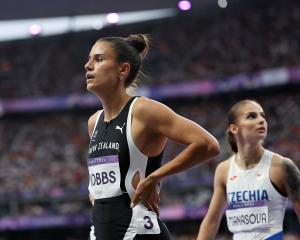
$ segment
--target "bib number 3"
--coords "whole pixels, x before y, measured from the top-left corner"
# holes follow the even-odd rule
[[[147,215],[145,215],[142,217],[138,218],[138,234],[159,234],[160,232],[160,227],[159,227],[157,218],[155,213],[148,211]]]
[[[148,216],[144,216],[144,218],[143,219],[148,223],[144,224],[144,227],[149,230],[153,228],[154,224],[153,226],[153,222],[152,222],[150,217]]]

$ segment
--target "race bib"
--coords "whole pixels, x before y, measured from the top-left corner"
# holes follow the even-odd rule
[[[261,207],[241,208],[230,210],[226,210],[226,215],[228,227],[231,232],[250,231],[254,229],[264,228],[269,226],[268,213],[268,207],[266,206],[259,206]]]
[[[106,198],[118,196],[122,194],[120,187],[121,176],[120,172],[118,155],[112,155],[106,156],[96,158],[92,158],[88,159],[89,179],[89,190],[93,197],[96,199]]]
[[[138,234],[160,234],[161,231],[159,226],[158,223],[157,217],[155,213],[150,211],[145,211],[143,216],[138,217],[137,222],[138,228],[137,230]]]

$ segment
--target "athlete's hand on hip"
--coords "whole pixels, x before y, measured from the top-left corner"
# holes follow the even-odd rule
[[[137,205],[138,202],[142,202],[145,207],[149,210],[155,212],[159,217],[159,204],[160,200],[159,195],[159,191],[158,186],[156,181],[154,181],[147,177],[139,182],[135,191],[132,198],[131,204],[131,208],[132,208]]]

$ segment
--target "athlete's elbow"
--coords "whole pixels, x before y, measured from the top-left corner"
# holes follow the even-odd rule
[[[220,154],[221,149],[218,141],[214,138],[211,138],[207,140],[206,145],[206,155],[205,153],[206,159],[208,159],[212,158]]]
[[[213,157],[219,155],[221,151],[220,145],[218,141],[216,140],[214,141],[212,141],[209,152],[212,158]]]
[[[195,154],[197,163],[201,163],[212,158],[216,156],[220,153],[220,147],[218,142],[217,141],[205,142],[201,141],[203,142],[194,143],[195,151],[196,149]]]

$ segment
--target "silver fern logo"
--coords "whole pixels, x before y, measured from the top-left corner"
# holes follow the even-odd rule
[[[98,130],[96,130],[93,134],[91,141],[94,142],[95,141],[97,136]]]

